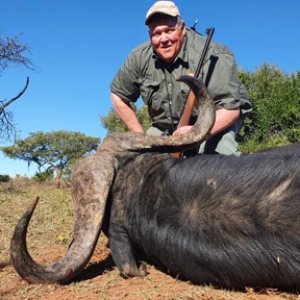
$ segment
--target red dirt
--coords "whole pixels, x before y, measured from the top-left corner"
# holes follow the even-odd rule
[[[10,264],[0,263],[0,300],[27,299],[67,300],[88,299],[126,299],[133,300],[150,299],[157,300],[174,299],[202,299],[206,300],[219,299],[250,299],[255,300],[300,299],[299,295],[284,293],[269,289],[260,291],[256,291],[249,289],[244,292],[238,292],[222,290],[207,286],[195,286],[188,282],[181,281],[157,270],[154,266],[148,265],[148,276],[144,278],[139,278],[123,279],[114,265],[109,251],[103,242],[98,244],[90,263],[77,280],[67,285],[49,284],[30,284],[21,279]],[[64,254],[65,248],[61,247],[59,248],[42,250],[43,254],[34,258],[41,263],[48,263],[57,259]]]

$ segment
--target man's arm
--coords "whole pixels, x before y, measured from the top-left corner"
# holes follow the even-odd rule
[[[221,108],[216,111],[216,119],[214,125],[209,134],[208,137],[211,137],[215,135],[229,127],[236,122],[240,115],[240,108],[236,109],[232,109],[230,110],[223,108]],[[177,135],[186,133],[188,131],[193,127],[191,126],[183,126],[174,131],[173,135]]]
[[[229,110],[224,108],[221,108],[216,110],[216,119],[214,125],[209,134],[209,137],[213,136],[228,128],[236,122],[240,116],[240,108],[236,109]]]
[[[114,110],[119,117],[128,129],[130,131],[135,132],[139,132],[144,133],[144,132],[143,128],[138,120],[136,115],[135,113],[130,106],[130,104],[126,103],[122,98],[117,95],[113,93],[111,93],[111,97],[112,103]]]

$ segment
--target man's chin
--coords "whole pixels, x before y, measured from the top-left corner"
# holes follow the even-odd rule
[[[174,59],[174,55],[169,53],[161,55],[161,59],[162,59],[167,62],[172,62]]]
[[[163,51],[157,52],[157,55],[163,60],[167,62],[172,62],[174,59],[174,52],[170,50],[165,49],[167,50]]]

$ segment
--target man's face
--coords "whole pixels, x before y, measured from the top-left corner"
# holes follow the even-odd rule
[[[156,54],[163,60],[169,63],[175,59],[179,53],[183,43],[185,34],[186,34],[186,30],[185,25],[181,23],[177,24],[177,19],[167,16],[160,15],[160,18],[156,17],[149,25],[149,33],[152,46]]]

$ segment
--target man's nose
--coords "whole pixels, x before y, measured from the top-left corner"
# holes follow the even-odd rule
[[[162,33],[161,36],[161,42],[165,42],[169,40],[168,34],[166,33]]]

